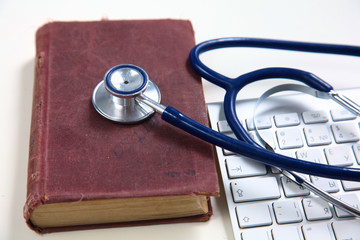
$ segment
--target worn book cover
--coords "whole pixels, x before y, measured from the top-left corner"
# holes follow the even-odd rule
[[[27,199],[24,208],[24,216],[29,226],[37,232],[46,232],[129,225],[208,220],[212,213],[209,196],[217,196],[219,192],[217,175],[211,145],[173,127],[162,120],[158,114],[138,124],[122,125],[108,120],[99,115],[93,107],[91,101],[93,89],[103,78],[108,69],[118,64],[134,64],[144,69],[148,74],[150,79],[159,87],[163,104],[173,106],[202,124],[208,125],[207,115],[200,78],[190,69],[187,56],[194,45],[194,33],[190,22],[183,20],[143,20],[111,21],[105,20],[90,22],[51,22],[38,29],[36,36],[36,60],[33,104],[28,167]]]

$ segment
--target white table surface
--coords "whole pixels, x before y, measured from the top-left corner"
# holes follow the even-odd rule
[[[41,236],[28,229],[23,218],[22,209],[25,201],[28,147],[32,98],[34,58],[35,51],[34,38],[36,29],[49,21],[58,20],[99,20],[105,18],[112,20],[125,19],[157,19],[161,18],[190,19],[193,25],[197,42],[220,37],[241,36],[345,44],[360,45],[360,1],[311,0],[307,1],[281,1],[205,0],[181,0],[176,1],[156,0],[148,1],[144,0],[118,1],[104,0],[99,1],[85,0],[34,0],[30,1],[20,0],[0,0],[0,50],[1,58],[0,71],[2,75],[0,82],[1,113],[0,120],[0,239],[30,239],[56,239],[60,240],[71,239],[189,239],[233,239],[224,197],[213,198],[214,216],[207,223],[187,223],[79,231],[48,234]],[[360,60],[353,57],[330,56],[265,50],[238,49],[219,51],[204,55],[204,61],[218,71],[232,77],[259,68],[274,66],[290,66],[313,72],[337,88],[360,87]],[[223,96],[223,90],[204,82],[206,102],[220,101]],[[261,91],[275,82],[267,81],[246,88],[241,94],[241,98],[258,96]]]

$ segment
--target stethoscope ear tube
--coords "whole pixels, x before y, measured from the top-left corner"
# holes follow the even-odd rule
[[[321,177],[338,179],[352,181],[360,181],[360,169],[341,167],[309,162],[300,160],[277,154],[262,148],[257,147],[251,144],[243,142],[220,133],[209,128],[193,120],[170,106],[167,106],[161,116],[161,118],[172,125],[181,129],[192,135],[210,143],[247,157],[251,158],[266,165],[278,167],[278,168]]]

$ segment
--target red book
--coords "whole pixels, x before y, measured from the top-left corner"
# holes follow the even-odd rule
[[[173,106],[203,124],[208,125],[207,116],[200,78],[195,75],[188,63],[188,55],[194,44],[194,33],[190,22],[181,20],[136,20],[132,21],[60,22],[52,22],[41,27],[36,34],[36,63],[28,171],[28,185],[27,198],[24,208],[24,216],[29,226],[37,232],[46,232],[140,224],[145,224],[208,220],[212,214],[209,196],[217,196],[219,192],[215,163],[212,152],[212,146],[181,131],[162,121],[158,113],[140,124],[126,125],[118,124],[104,118],[96,112],[91,102],[92,91],[103,78],[108,69],[118,64],[133,64],[143,68],[161,91],[162,103]]]

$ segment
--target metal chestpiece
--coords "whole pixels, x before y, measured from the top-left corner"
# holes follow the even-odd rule
[[[136,97],[142,94],[156,102],[160,103],[161,97],[159,89],[153,82],[149,80],[148,76],[144,70],[134,65],[119,65],[110,69],[105,75],[104,79],[94,89],[92,97],[92,102],[95,108],[103,117],[121,123],[126,124],[137,123],[151,116],[155,112],[152,108],[136,100]]]

